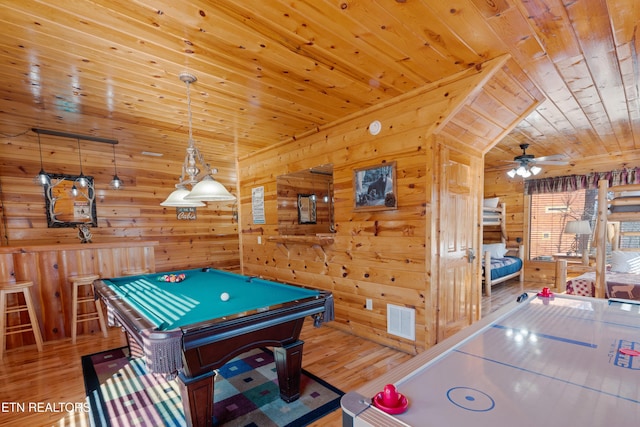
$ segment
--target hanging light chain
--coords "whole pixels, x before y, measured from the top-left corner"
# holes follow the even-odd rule
[[[41,169],[35,179],[36,182],[41,185],[46,185],[50,183],[50,179],[44,169],[43,164],[42,150],[40,136],[38,133],[38,138],[39,152]]]
[[[115,145],[116,144],[112,145],[113,150],[114,168],[114,175],[117,176],[117,167],[115,151]]]
[[[39,133],[37,134],[38,140],[39,150],[41,169],[41,171],[44,171],[43,164],[42,150],[41,145],[40,135]]]
[[[80,169],[80,174],[82,177],[83,173],[82,162],[82,157],[81,152],[80,141],[78,137],[77,141],[79,157]]]
[[[205,174],[209,175],[213,173],[210,165],[206,163],[203,156],[195,145],[195,142],[193,138],[192,121],[192,109],[190,91],[191,83],[197,82],[197,77],[188,73],[183,73],[178,77],[187,85],[188,139],[188,146],[187,151],[183,165],[183,172],[180,180],[180,184],[189,184],[193,185],[198,182],[197,175],[201,172],[196,163],[198,162],[205,168]],[[188,176],[188,180],[184,179]]]
[[[190,88],[191,82],[195,81],[195,77],[191,79],[184,80],[186,84],[187,88],[187,96],[188,118],[188,132],[189,146],[194,146],[192,131],[192,112],[191,105]],[[186,79],[188,77],[182,77]]]

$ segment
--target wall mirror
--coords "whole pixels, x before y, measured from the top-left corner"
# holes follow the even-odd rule
[[[328,164],[288,174],[281,175],[276,178],[277,192],[277,206],[279,235],[313,235],[334,232],[333,195],[333,165]]]
[[[79,225],[93,226],[97,227],[97,220],[95,199],[94,182],[93,177],[61,174],[48,174],[51,183],[45,185],[44,190],[48,227],[50,228],[67,227],[75,227]]]

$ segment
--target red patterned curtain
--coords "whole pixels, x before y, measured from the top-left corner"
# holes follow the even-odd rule
[[[608,180],[610,186],[629,184],[640,184],[640,168],[636,167],[606,172],[596,172],[585,175],[575,175],[527,180],[525,181],[524,190],[525,195],[572,191],[583,189],[598,189],[598,180],[603,179]]]

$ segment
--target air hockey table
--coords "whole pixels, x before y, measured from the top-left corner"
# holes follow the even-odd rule
[[[637,425],[640,414],[640,302],[559,295],[540,297],[534,292],[529,292],[491,315],[440,343],[357,390],[344,395],[341,401],[344,427],[377,426],[451,426],[496,427],[510,425],[521,427],[582,426],[619,426]],[[393,385],[407,405],[406,410],[401,407],[390,414],[379,409],[373,401],[389,383]]]

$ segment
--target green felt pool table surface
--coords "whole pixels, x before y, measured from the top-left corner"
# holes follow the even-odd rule
[[[112,290],[154,325],[157,330],[169,330],[249,312],[259,311],[273,306],[318,296],[319,291],[213,269],[192,269],[107,279],[103,280]],[[174,275],[185,274],[184,280],[180,282],[168,282],[160,280],[164,275]],[[229,298],[226,302],[221,299],[221,293],[229,293]]]

